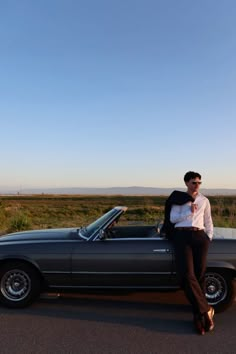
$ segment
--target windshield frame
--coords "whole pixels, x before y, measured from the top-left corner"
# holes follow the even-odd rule
[[[99,234],[100,229],[105,229],[111,223],[119,217],[122,213],[126,211],[127,207],[115,207],[104,214],[93,222],[88,225],[88,226],[80,228],[78,231],[79,237],[83,238],[85,240],[89,240],[93,238],[96,234]]]

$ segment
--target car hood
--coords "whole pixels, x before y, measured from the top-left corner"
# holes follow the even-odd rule
[[[59,240],[71,238],[74,236],[72,235],[77,235],[77,233],[78,229],[72,228],[63,228],[59,229],[55,229],[35,230],[27,231],[8,234],[0,237],[0,244],[6,242],[27,241],[32,240],[36,241],[37,240]]]

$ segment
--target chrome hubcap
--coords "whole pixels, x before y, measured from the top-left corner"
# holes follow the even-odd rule
[[[213,293],[217,290],[216,289],[215,285],[211,284],[212,285],[209,285],[207,289],[210,294],[215,294]]]
[[[1,292],[4,296],[7,299],[13,301],[20,301],[27,297],[31,289],[31,281],[28,275],[23,271],[18,269],[14,269],[9,271],[5,273],[1,280]]]
[[[224,300],[226,298],[228,291],[226,282],[224,278],[220,274],[216,273],[207,273],[205,277],[206,279],[206,296],[207,300],[210,305],[215,305],[220,302]]]

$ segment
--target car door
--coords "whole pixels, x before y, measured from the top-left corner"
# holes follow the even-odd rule
[[[160,238],[152,239],[133,239],[110,239],[84,242],[78,245],[73,249],[72,258],[72,278],[74,286],[127,287],[143,288],[154,287],[169,287],[171,283],[173,275],[173,257],[172,246],[169,241]]]

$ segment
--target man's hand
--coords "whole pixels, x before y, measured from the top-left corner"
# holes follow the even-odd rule
[[[197,210],[198,206],[196,203],[192,203],[191,206],[191,212],[193,213]]]

